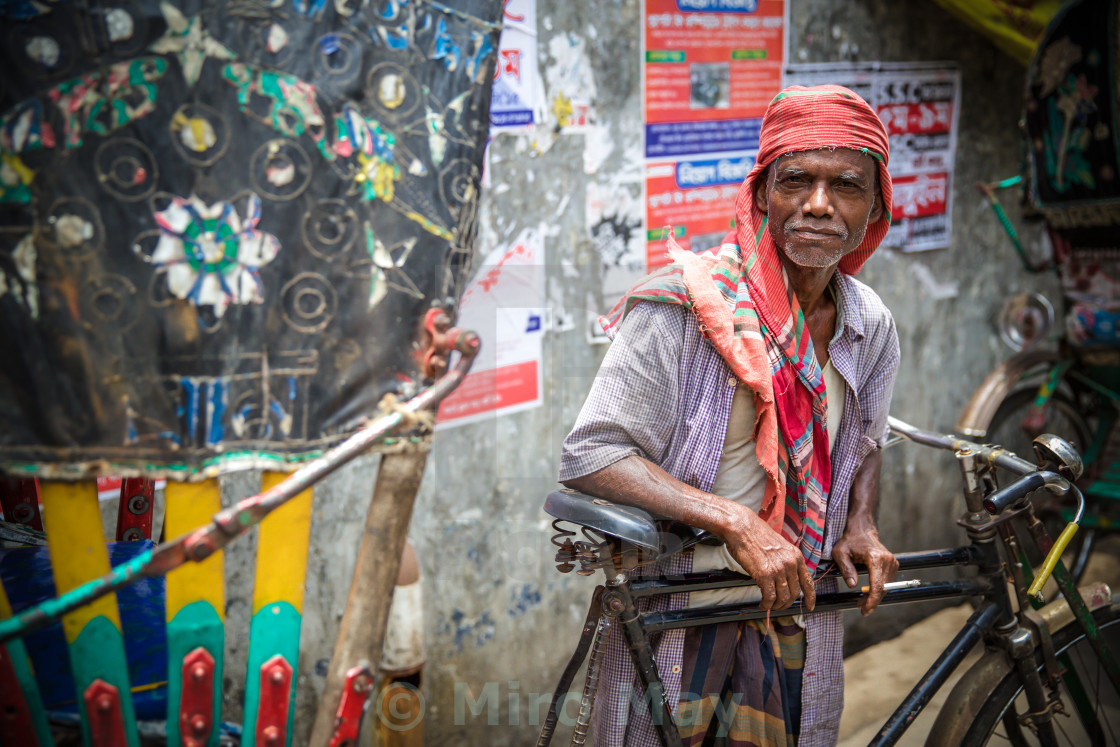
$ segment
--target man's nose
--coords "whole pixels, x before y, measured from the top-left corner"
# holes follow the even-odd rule
[[[803,212],[816,217],[830,217],[833,211],[833,207],[831,204],[831,196],[826,184],[819,182],[815,182],[811,187],[803,206]]]

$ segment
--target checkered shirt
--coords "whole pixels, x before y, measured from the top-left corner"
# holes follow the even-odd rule
[[[590,474],[634,454],[648,459],[685,483],[709,492],[716,477],[737,380],[729,367],[702,335],[692,313],[677,305],[641,302],[626,316],[606,355],[574,427],[564,442],[559,478],[563,481]],[[832,364],[846,383],[844,411],[831,460],[832,484],[827,511],[824,557],[828,557],[845,528],[851,481],[864,458],[886,439],[890,399],[899,362],[898,336],[890,313],[872,289],[848,275],[836,273],[832,286],[837,300],[837,332],[828,349]],[[807,653],[803,675],[801,747],[835,745],[843,702],[842,625],[839,611],[806,616]],[[593,718],[598,747],[659,747],[659,743],[619,629],[614,630],[606,654]],[[680,694],[684,631],[677,629],[654,637],[655,655],[669,702],[675,707]],[[691,572],[692,552],[677,554],[643,571],[648,575]],[[687,606],[688,594],[641,600],[643,610],[675,610]],[[835,592],[835,580],[818,582],[818,593]]]

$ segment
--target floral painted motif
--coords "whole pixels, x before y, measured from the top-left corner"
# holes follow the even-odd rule
[[[19,104],[9,113],[0,119],[0,150],[9,153],[21,153],[45,147],[54,148],[56,141],[53,130],[44,117],[42,101],[35,99],[30,99]]]
[[[193,87],[200,76],[203,64],[208,57],[225,60],[235,59],[235,55],[203,29],[200,18],[195,16],[188,19],[172,4],[164,0],[160,6],[167,25],[167,32],[150,47],[150,51],[163,54],[173,53],[178,56],[184,77],[189,85]]]
[[[356,154],[359,166],[354,176],[363,199],[371,201],[377,199],[392,202],[395,192],[395,182],[401,179],[401,171],[395,160],[394,151],[396,143],[395,136],[381,127],[377,121],[363,117],[356,108],[347,105],[335,119],[337,137],[331,149],[334,154],[346,159]]]
[[[157,93],[156,81],[163,77],[167,67],[166,60],[156,57],[145,57],[118,63],[98,72],[85,75],[62,83],[47,94],[61,112],[65,123],[64,142],[67,149],[81,147],[85,130],[103,137],[155,110]]]
[[[242,113],[259,118],[263,123],[286,136],[297,137],[305,133],[310,135],[326,159],[333,160],[335,155],[329,149],[325,136],[326,120],[316,100],[316,87],[291,75],[269,71],[242,63],[234,63],[224,66],[222,77],[238,89],[238,103]],[[253,94],[272,100],[269,113],[263,117],[256,114],[248,107]]]
[[[1099,89],[1087,81],[1085,75],[1070,75],[1056,88],[1056,95],[1049,100],[1048,105],[1051,124],[1045,144],[1047,169],[1053,176],[1053,186],[1060,194],[1073,184],[1082,184],[1092,189],[1096,184],[1091,165],[1084,154],[1089,148],[1092,135],[1087,125],[1088,117],[1097,110],[1096,97]]]
[[[221,317],[230,304],[262,303],[265,293],[258,269],[274,260],[281,247],[277,237],[257,229],[261,214],[261,203],[258,195],[250,194],[245,207],[245,215],[241,215],[231,202],[222,202],[206,205],[196,197],[173,199],[169,205],[154,216],[161,233],[151,261],[165,269],[169,293],[199,306],[211,306],[216,317]]]

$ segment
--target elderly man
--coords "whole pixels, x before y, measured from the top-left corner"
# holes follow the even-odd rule
[[[800,597],[810,610],[815,600],[814,574],[831,556],[850,587],[856,584],[855,562],[867,564],[871,590],[861,604],[864,615],[875,609],[898,564],[878,538],[875,521],[883,438],[900,351],[892,318],[874,291],[853,278],[884,237],[889,226],[891,198],[887,134],[873,110],[857,94],[836,85],[784,90],[770,103],[763,121],[758,160],[741,187],[736,206],[736,227],[715,254],[670,253],[674,262],[636,285],[602,322],[613,341],[573,431],[565,441],[560,478],[567,486],[639,507],[715,533],[725,544],[679,555],[656,572],[734,568],[753,576],[762,608],[780,612]],[[686,746],[705,744],[718,737],[730,745],[833,745],[843,702],[842,629],[838,612],[670,631],[654,642],[659,668]],[[595,719],[598,745],[658,745],[619,634],[610,641]],[[671,597],[670,609],[731,601],[727,594],[705,593]]]

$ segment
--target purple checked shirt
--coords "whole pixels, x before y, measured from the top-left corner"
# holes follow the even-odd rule
[[[633,454],[653,461],[677,479],[709,492],[717,474],[737,379],[722,358],[702,336],[693,313],[677,305],[641,301],[625,318],[609,349],[573,429],[564,442],[559,479],[563,481],[593,473]],[[886,438],[889,406],[899,361],[899,344],[892,316],[877,295],[867,285],[838,272],[831,283],[837,303],[836,333],[828,348],[832,364],[845,382],[844,411],[831,460],[832,484],[827,511],[824,557],[828,557],[845,528],[850,487],[862,460]],[[843,702],[842,624],[839,612],[807,615],[800,747],[835,745]],[[630,657],[616,628],[608,644],[594,715],[597,746],[658,747],[660,743],[643,704]],[[655,654],[669,701],[675,707],[680,694],[684,630],[672,630],[654,639]],[[664,560],[646,573],[686,573],[692,569],[691,551]],[[680,609],[687,605],[688,593],[654,599],[645,609]],[[818,594],[835,591],[835,579],[818,581]]]

